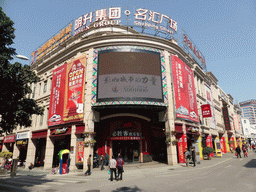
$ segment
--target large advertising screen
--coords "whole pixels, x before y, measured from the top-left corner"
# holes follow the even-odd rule
[[[84,99],[84,90],[85,78],[86,60],[86,56],[81,56],[59,67],[53,71],[52,81],[52,85],[49,110],[48,121],[48,126],[52,126],[72,122],[83,121]]]
[[[116,50],[107,50],[98,52],[98,77],[97,98],[97,102],[108,101],[150,101],[163,102],[162,82],[161,67],[160,53],[152,51],[142,50],[133,50],[127,51],[120,49]]]
[[[175,107],[176,117],[185,119],[190,120],[195,122],[199,122],[198,112],[197,105],[195,89],[193,71],[180,59],[176,56],[172,55],[171,57],[173,76],[173,82],[175,97]]]

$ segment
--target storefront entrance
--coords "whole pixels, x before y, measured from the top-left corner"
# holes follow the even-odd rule
[[[120,153],[123,158],[125,162],[131,163],[135,162],[139,162],[139,156],[140,146],[139,141],[133,140],[135,141],[125,140],[115,140],[117,141],[112,141],[112,144],[113,154],[116,159],[119,153]]]

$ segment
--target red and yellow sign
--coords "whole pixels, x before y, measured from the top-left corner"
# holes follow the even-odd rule
[[[72,122],[83,121],[84,92],[85,76],[86,60],[86,56],[81,56],[69,62],[54,70],[53,69],[52,86],[49,111],[48,126],[52,126]]]
[[[84,141],[78,141],[77,144],[77,152],[76,159],[76,163],[83,163],[84,157]]]

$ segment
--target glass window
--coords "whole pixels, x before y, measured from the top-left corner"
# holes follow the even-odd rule
[[[41,115],[40,118],[40,126],[44,125],[43,124],[43,121],[44,117],[43,119],[44,115]]]
[[[44,94],[47,90],[47,81],[48,80],[44,81],[44,87],[43,92]]]

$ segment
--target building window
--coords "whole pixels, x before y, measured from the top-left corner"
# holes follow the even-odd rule
[[[36,85],[34,85],[34,87],[32,97],[33,99],[35,97],[36,87]]]
[[[47,90],[47,81],[48,80],[44,81],[44,87],[43,92],[44,94]]]
[[[40,95],[41,87],[41,83],[39,83],[39,90],[38,95]]]

